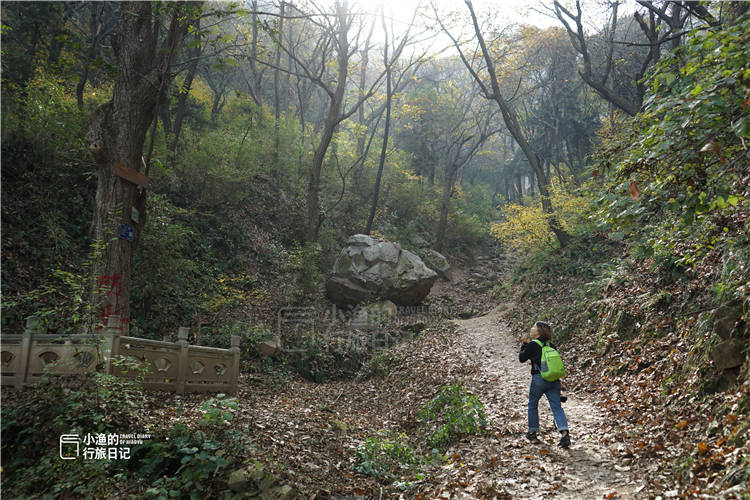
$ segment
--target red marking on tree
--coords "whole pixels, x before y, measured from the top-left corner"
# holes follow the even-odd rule
[[[105,275],[99,276],[98,281],[98,288],[101,293],[103,287],[109,287],[107,291],[106,296],[112,295],[114,293],[115,296],[120,296],[122,289],[122,284],[120,281],[120,276],[116,274],[110,275]]]

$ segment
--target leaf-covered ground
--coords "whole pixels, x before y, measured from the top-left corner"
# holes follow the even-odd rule
[[[531,445],[524,439],[529,368],[517,362],[519,327],[516,305],[489,307],[489,286],[480,279],[480,268],[456,273],[454,282],[439,284],[429,299],[442,311],[474,311],[480,314],[467,320],[433,318],[427,329],[412,340],[383,351],[384,368],[371,379],[310,383],[276,367],[243,376],[237,413],[232,425],[252,438],[243,461],[258,461],[285,483],[292,485],[306,498],[541,498],[664,498],[701,495],[700,490],[689,490],[677,483],[668,471],[682,448],[667,450],[674,434],[680,434],[686,449],[698,445],[695,464],[712,469],[729,463],[742,451],[728,447],[725,441],[691,443],[690,430],[703,418],[698,412],[688,419],[664,413],[656,396],[660,389],[648,375],[654,371],[643,369],[629,377],[609,378],[597,370],[580,370],[580,358],[595,356],[589,347],[571,344],[565,356],[576,357],[571,376],[566,381],[568,400],[564,405],[571,428],[572,446],[568,451],[557,448],[558,435],[545,400],[540,402],[542,445]],[[418,410],[439,392],[441,387],[459,382],[483,401],[488,417],[487,434],[462,438],[446,451],[446,461],[429,464],[402,476],[400,483],[354,472],[356,450],[368,437],[403,432],[420,451]],[[199,418],[202,395],[162,397],[153,402],[152,418],[189,420]],[[710,402],[693,408],[716,413]],[[482,266],[500,268],[503,263],[483,261]],[[725,495],[730,498],[741,493],[736,487]],[[653,345],[653,357],[665,346]],[[178,418],[174,407],[185,408]]]
[[[730,477],[747,450],[734,444],[743,418],[736,407],[744,389],[698,400],[695,391],[664,384],[665,366],[676,361],[663,353],[684,351],[680,337],[653,339],[635,353],[636,340],[619,342],[598,355],[594,344],[570,337],[561,350],[571,373],[564,383],[569,400],[564,405],[571,429],[572,445],[567,451],[556,447],[559,437],[545,399],[540,402],[542,445],[532,445],[525,440],[529,367],[517,362],[518,338],[526,328],[524,300],[492,307],[492,286],[502,281],[494,275],[507,265],[503,259],[482,258],[473,267],[455,272],[453,282],[438,282],[428,300],[435,314],[426,318],[427,328],[413,338],[379,353],[382,363],[366,380],[351,379],[318,383],[306,381],[278,363],[242,376],[239,403],[232,425],[249,437],[252,443],[233,463],[259,462],[282,482],[293,486],[305,498],[741,498],[748,483],[722,484],[722,478]],[[463,437],[447,449],[444,461],[427,462],[389,478],[375,478],[355,471],[357,450],[367,438],[403,434],[410,445],[423,456],[429,453],[417,412],[445,386],[460,383],[483,402],[489,421],[484,435]],[[152,395],[148,421],[195,421],[202,415],[201,404],[208,396]],[[560,285],[545,306],[552,307],[571,291]],[[697,374],[685,383],[698,384]]]

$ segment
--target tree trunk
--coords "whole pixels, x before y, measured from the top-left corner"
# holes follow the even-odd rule
[[[159,112],[163,127],[165,136],[168,136],[172,131],[169,94],[165,93],[159,105]]]
[[[389,137],[392,99],[391,65],[388,56],[388,35],[385,23],[384,13],[382,19],[385,36],[384,51],[384,62],[386,66],[386,112],[383,136],[382,145],[374,188],[370,211],[364,233],[369,235],[373,225],[377,207],[382,176],[386,156]]]
[[[445,237],[447,230],[447,224],[450,202],[453,192],[453,185],[455,181],[457,167],[454,163],[447,167],[441,202],[440,218],[437,229],[436,234],[435,250],[439,252],[443,250]]]
[[[328,115],[325,121],[320,141],[314,152],[313,159],[308,179],[308,188],[306,204],[307,206],[307,219],[306,242],[313,242],[317,240],[320,218],[320,203],[319,198],[321,171],[327,150],[331,142],[335,128],[338,123],[343,97],[343,85],[339,85],[342,91],[340,97],[335,96],[331,98]]]
[[[364,48],[361,52],[360,77],[358,91],[359,99],[362,99],[366,92],[366,84],[367,70],[369,62],[369,51],[371,38],[374,31],[374,26],[377,17],[373,14],[369,33]],[[365,149],[367,133],[365,129],[365,111],[364,106],[360,106],[358,113],[358,124],[360,127],[357,138],[357,158],[361,157],[364,153]],[[354,181],[355,187],[359,187],[365,162],[364,158],[355,171]]]
[[[281,54],[281,47],[276,47],[274,78],[274,108],[275,112],[274,133],[274,144],[271,175],[273,189],[278,191],[280,175],[280,131],[281,101],[280,76]],[[282,0],[280,7],[279,38],[283,37],[285,9],[285,2]]]
[[[187,106],[187,101],[194,78],[196,74],[202,50],[200,39],[196,38],[196,45],[192,51],[190,64],[185,79],[178,92],[177,103],[173,127],[173,136],[169,145],[170,159],[169,163],[173,168],[176,158],[176,152],[183,123],[186,114]],[[196,33],[199,33],[200,29],[199,20],[195,22]]]
[[[498,103],[505,123],[509,131],[520,147],[531,166],[537,178],[537,182],[544,212],[549,214],[549,223],[550,229],[556,236],[562,248],[566,247],[569,241],[569,236],[561,227],[555,215],[547,187],[549,183],[539,157],[527,139],[518,121],[515,111],[503,97],[498,84],[495,67],[483,37],[470,0],[465,0],[471,15],[476,36],[480,46],[490,79],[491,87],[491,94],[482,81],[477,82],[484,88],[487,95]],[[464,59],[466,66],[475,75],[476,74]]]
[[[252,76],[252,80],[250,88],[253,98],[259,106],[262,100],[260,95],[261,91],[261,82],[256,62],[258,55],[257,45],[258,37],[258,12],[257,0],[253,0],[251,4],[252,14],[251,21],[252,25],[251,34],[252,32],[251,51],[251,55],[249,60]]]
[[[307,216],[306,227],[306,242],[313,242],[317,240],[320,223],[320,202],[319,197],[321,173],[323,164],[327,150],[331,142],[335,128],[342,119],[342,108],[348,71],[349,57],[349,48],[348,33],[349,23],[345,5],[337,2],[336,7],[338,22],[335,42],[338,59],[336,87],[334,91],[329,94],[330,105],[323,127],[320,140],[314,152],[312,163],[308,179],[308,185],[306,205]]]
[[[130,317],[130,293],[133,258],[146,218],[146,190],[116,175],[116,166],[121,165],[135,171],[141,171],[142,153],[147,131],[153,120],[159,96],[168,82],[170,64],[186,33],[185,13],[182,4],[173,5],[170,28],[161,50],[157,51],[152,26],[152,10],[150,2],[120,3],[120,19],[112,37],[112,45],[119,68],[112,100],[98,107],[90,117],[87,138],[90,150],[98,165],[98,179],[92,233],[94,241],[103,246],[101,258],[95,263],[92,287],[92,300],[101,307],[100,320],[105,324],[110,314],[117,314],[127,323]],[[133,217],[133,209],[138,210],[138,217]]]
[[[99,40],[99,36],[101,29],[99,18],[99,4],[95,3],[89,4],[90,12],[89,28],[90,42],[86,54],[83,59],[82,64],[83,65],[76,89],[77,105],[79,110],[83,109],[83,95],[86,84],[88,80],[90,68],[90,64],[94,61]]]

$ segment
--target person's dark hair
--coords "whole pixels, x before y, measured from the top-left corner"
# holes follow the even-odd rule
[[[537,321],[535,324],[537,331],[539,335],[539,339],[545,341],[551,341],[553,336],[552,329],[548,323],[540,321]]]

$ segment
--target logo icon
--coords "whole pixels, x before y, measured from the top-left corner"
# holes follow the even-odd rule
[[[62,460],[73,460],[78,458],[80,444],[79,435],[75,434],[62,434],[59,439],[59,455]]]

